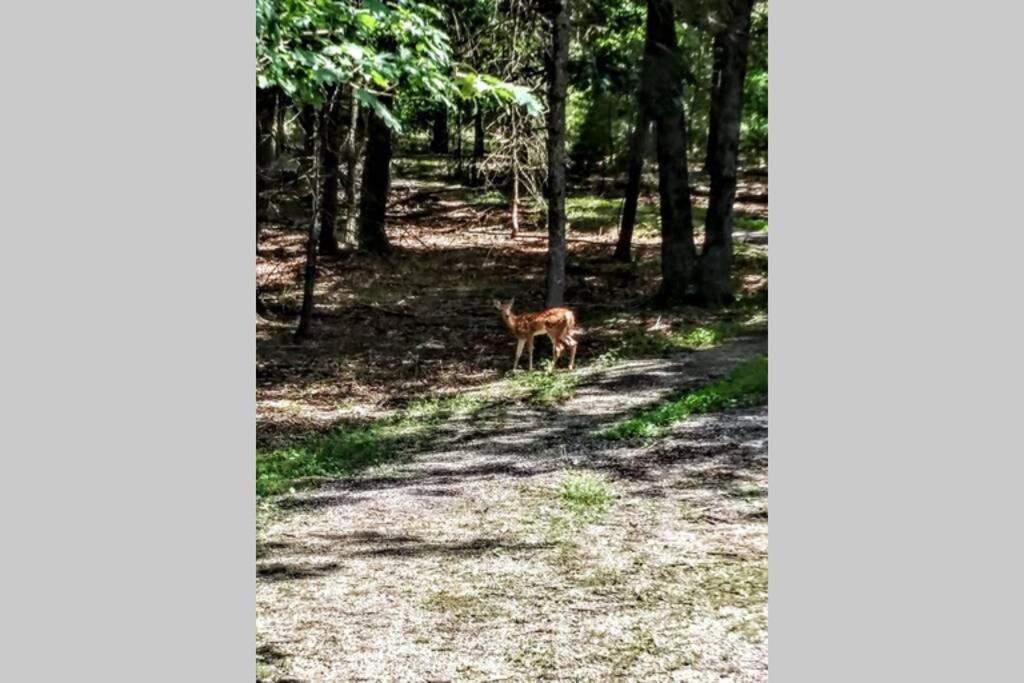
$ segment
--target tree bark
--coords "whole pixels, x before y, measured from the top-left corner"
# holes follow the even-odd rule
[[[256,184],[257,190],[257,224],[262,220],[266,220],[269,208],[269,202],[263,195],[267,191],[266,174],[274,158],[274,142],[273,131],[275,100],[274,92],[268,89],[264,90],[256,89],[257,139],[256,143],[257,173]]]
[[[276,93],[275,112],[275,157],[280,157],[286,153],[287,141],[285,126],[286,111],[288,106],[288,98],[282,90],[278,88]]]
[[[565,145],[566,131],[565,108],[568,78],[568,63],[570,32],[570,0],[550,0],[549,7],[551,22],[551,50],[548,62],[547,158],[548,164],[548,251],[546,269],[546,305],[550,307],[562,305],[564,301],[566,256],[565,215],[566,181],[566,154]]]
[[[710,193],[705,225],[705,241],[698,265],[698,299],[706,306],[717,307],[734,301],[731,281],[733,209],[736,194],[739,138],[743,101],[743,87],[746,73],[753,0],[731,0],[730,20],[727,28],[715,36],[716,57],[721,54],[720,80],[713,85],[709,130],[709,156]]]
[[[650,61],[651,87],[651,113],[656,128],[661,224],[661,260],[662,282],[655,301],[663,305],[682,303],[688,299],[695,275],[696,261],[687,160],[687,126],[682,97],[684,67],[676,39],[674,11],[671,0],[647,0],[647,33],[645,52]]]
[[[627,183],[623,211],[616,248],[613,257],[614,261],[631,262],[631,243],[634,230],[648,133],[650,128],[650,119],[646,102],[639,101],[636,121],[630,145],[627,175]]]
[[[311,321],[314,304],[314,294],[317,271],[317,263],[318,227],[321,221],[319,215],[320,201],[319,192],[321,188],[319,173],[320,163],[313,163],[313,187],[312,214],[308,223],[308,229],[306,243],[306,259],[304,272],[303,293],[303,299],[300,314],[300,319],[295,334],[297,340],[308,338],[311,333]],[[315,135],[318,121],[315,117],[311,138],[314,142],[313,157],[316,161],[319,157],[317,135]]]
[[[474,142],[470,172],[470,184],[474,186],[478,186],[482,184],[483,180],[481,167],[485,154],[485,134],[483,120],[482,108],[477,105],[474,115]]]
[[[463,122],[462,108],[460,104],[457,109],[456,116],[456,145],[455,150],[457,175],[460,179],[464,177],[463,162],[463,142],[462,138]]]
[[[710,89],[709,124],[704,166],[704,173],[712,174],[715,161],[715,143],[719,122],[719,115],[717,111],[719,103],[718,94],[722,78],[724,52],[720,34],[716,34],[713,40],[713,63]]]
[[[352,244],[356,242],[357,220],[357,187],[358,179],[357,170],[359,155],[359,107],[350,88],[346,104],[348,111],[348,128],[346,132],[344,147],[345,175],[344,191],[345,195],[346,220],[342,238],[346,244]]]
[[[520,186],[520,176],[521,170],[519,158],[519,141],[516,111],[510,115],[511,133],[511,161],[510,165],[512,189],[510,200],[511,228],[511,239],[516,239],[519,232]]]
[[[359,248],[367,252],[383,255],[391,252],[391,246],[385,231],[385,217],[390,185],[390,162],[392,155],[392,134],[385,122],[372,111],[368,111],[367,137],[363,168],[360,204],[359,229]],[[385,106],[391,107],[391,97],[381,99]]]
[[[310,105],[305,105],[301,110],[299,117],[299,124],[303,131],[303,155],[307,157],[312,157],[315,146],[315,127],[317,115],[315,109]]]
[[[335,88],[319,113],[319,154],[318,158],[320,186],[318,193],[319,198],[319,251],[321,255],[337,255],[340,249],[335,231],[338,212],[339,163],[339,154],[342,120],[346,113],[339,89]]]
[[[432,131],[432,137],[430,145],[430,150],[435,153],[444,154],[448,153],[449,143],[448,116],[448,111],[446,106],[442,105],[435,112]]]

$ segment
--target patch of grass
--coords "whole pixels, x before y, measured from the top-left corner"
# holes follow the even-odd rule
[[[498,611],[495,607],[479,596],[465,593],[453,593],[446,590],[442,590],[431,594],[423,603],[427,609],[448,614],[461,621],[485,621],[498,615]]]
[[[767,232],[768,228],[768,220],[766,219],[741,216],[735,216],[734,221],[735,227],[744,230],[758,232]]]
[[[502,192],[492,189],[477,189],[467,188],[462,195],[464,201],[471,206],[483,208],[508,205],[509,199]]]
[[[579,582],[584,587],[601,589],[610,588],[619,588],[627,584],[627,576],[621,570],[614,568],[602,567],[598,567],[581,576]]]
[[[612,495],[610,487],[604,479],[587,472],[572,472],[565,475],[557,490],[562,505],[573,512],[587,514],[598,514],[604,512],[608,507],[611,501]]]
[[[767,619],[762,615],[758,615],[753,617],[741,619],[729,626],[729,631],[737,634],[744,639],[752,643],[757,643],[761,641],[764,633],[767,629]]]
[[[768,579],[768,568],[765,562],[725,562],[703,565],[698,572],[697,587],[713,609],[727,608],[748,609],[763,605],[767,602]]]
[[[566,219],[573,231],[588,232],[597,232],[618,229],[624,199],[620,196],[606,197],[590,194],[566,197]],[[648,236],[660,234],[660,210],[657,202],[649,202],[639,201],[637,208],[636,220],[633,233],[640,236]],[[693,207],[693,219],[696,230],[702,227],[706,213],[705,208]]]
[[[272,495],[311,484],[320,479],[348,476],[368,467],[399,458],[410,449],[426,444],[444,422],[450,418],[469,415],[483,407],[485,401],[480,395],[467,393],[449,397],[439,397],[416,402],[394,417],[368,422],[343,425],[321,437],[302,444],[260,453],[256,457],[256,483],[258,496]]]
[[[727,339],[736,335],[740,326],[734,322],[720,321],[707,326],[697,326],[679,337],[678,342],[682,346],[695,349],[708,348],[719,344]]]
[[[549,372],[545,371],[551,364],[549,359],[541,371],[527,372],[512,374],[506,382],[507,396],[541,406],[552,406],[570,399],[574,396],[580,380],[580,375],[576,372],[567,372],[563,371]]]
[[[744,363],[735,369],[724,379],[648,409],[599,433],[605,438],[618,439],[659,436],[672,425],[694,414],[713,412],[732,407],[761,404],[766,400],[768,387],[768,364],[765,356]]]
[[[627,327],[622,333],[617,346],[597,359],[607,365],[623,358],[637,358],[660,357],[677,351],[706,349],[720,344],[734,337],[745,328],[748,324],[727,320],[721,320],[690,328],[684,331],[674,331],[670,329],[652,330],[642,326]]]
[[[650,630],[645,627],[629,633],[626,637],[612,641],[608,651],[612,669],[611,673],[614,678],[621,678],[645,655],[661,655],[661,650],[657,645]]]

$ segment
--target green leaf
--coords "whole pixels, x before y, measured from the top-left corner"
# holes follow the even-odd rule
[[[354,96],[359,102],[373,110],[375,114],[381,118],[387,126],[397,133],[401,133],[402,129],[400,123],[380,100],[372,93],[361,88],[357,88],[354,92]]]

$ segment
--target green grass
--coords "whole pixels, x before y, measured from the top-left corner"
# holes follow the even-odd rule
[[[580,375],[576,372],[570,372],[563,370],[552,372],[546,372],[551,363],[551,359],[540,365],[540,369],[513,374],[506,380],[503,392],[505,396],[518,400],[524,400],[529,403],[542,406],[552,406],[565,401],[574,396],[580,380]],[[564,365],[568,361],[563,357],[559,362]]]
[[[595,195],[581,195],[566,197],[566,216],[572,230],[583,232],[594,232],[618,228],[623,201],[621,196],[606,197]],[[660,211],[658,203],[639,202],[637,209],[637,214],[634,232],[639,235],[651,235],[660,233]],[[768,231],[768,219],[735,215],[733,220],[736,228],[749,231]],[[706,215],[706,209],[694,206],[692,210],[695,228],[702,228]]]
[[[521,372],[482,391],[468,392],[414,402],[392,417],[371,421],[344,424],[317,438],[288,447],[257,453],[256,460],[257,494],[263,497],[313,485],[325,479],[347,477],[373,466],[399,460],[416,450],[428,447],[437,437],[439,428],[450,418],[480,416],[492,408],[498,408],[512,401],[521,401],[542,406],[552,406],[567,400],[575,394],[580,378],[579,374],[562,371],[551,373],[539,369],[532,372]],[[540,367],[550,364],[550,359]]]
[[[410,449],[424,445],[435,435],[437,429],[449,418],[470,415],[484,407],[485,401],[481,395],[468,393],[449,397],[434,398],[416,402],[394,417],[371,422],[346,424],[335,429],[321,437],[290,447],[259,453],[256,457],[256,480],[257,494],[262,496],[280,493],[310,484],[320,479],[349,476],[365,468],[399,458]]]
[[[493,189],[473,188],[464,188],[461,194],[463,201],[472,206],[482,208],[487,208],[501,206],[508,206],[509,200],[502,192]]]
[[[448,614],[460,621],[484,621],[493,618],[499,614],[497,609],[480,596],[464,593],[453,593],[445,590],[441,590],[431,594],[423,603],[427,609]]]
[[[563,506],[573,512],[586,514],[604,512],[610,504],[612,496],[610,487],[604,479],[587,472],[567,473],[557,488],[559,499]]]
[[[742,216],[735,216],[734,221],[735,227],[740,229],[749,231],[766,232],[768,229],[768,219],[754,218]]]
[[[648,409],[601,432],[601,436],[610,439],[640,438],[655,437],[662,434],[672,425],[694,414],[713,412],[731,407],[762,404],[767,398],[768,380],[768,369],[767,358],[761,357],[740,365],[726,378],[702,388]]]
[[[606,366],[627,358],[640,358],[659,357],[683,350],[699,350],[716,346],[734,337],[747,327],[749,321],[741,321],[722,320],[690,328],[684,331],[664,330],[651,330],[639,325],[624,328],[616,346],[601,356],[597,361]],[[757,322],[757,318],[751,316],[750,321]]]
[[[582,232],[595,232],[618,229],[623,201],[623,197],[605,197],[592,195],[566,197],[566,216],[572,230]],[[638,205],[634,232],[639,235],[657,234],[660,230],[659,208],[657,204],[641,202]],[[694,222],[703,221],[703,212],[695,208],[694,213]]]

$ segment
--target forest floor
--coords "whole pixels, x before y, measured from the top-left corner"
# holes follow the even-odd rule
[[[448,180],[441,161],[427,156],[398,159],[389,227],[397,252],[387,260],[350,253],[321,265],[313,340],[298,345],[290,339],[301,294],[302,233],[286,222],[263,227],[257,260],[261,292],[279,317],[258,320],[258,397],[257,662],[260,681],[593,680],[767,681],[767,426],[766,381],[767,267],[765,177],[744,177],[737,254],[738,305],[714,314],[694,309],[654,312],[644,304],[658,280],[656,204],[647,196],[637,230],[635,267],[610,264],[619,202],[614,187],[592,186],[569,200],[571,265],[567,297],[583,328],[575,372],[543,373],[551,346],[538,342],[535,373],[509,374],[515,343],[502,328],[490,300],[516,297],[516,310],[537,310],[542,302],[545,240],[540,211],[524,216],[527,230],[510,240],[505,209],[491,193],[464,188]]]

